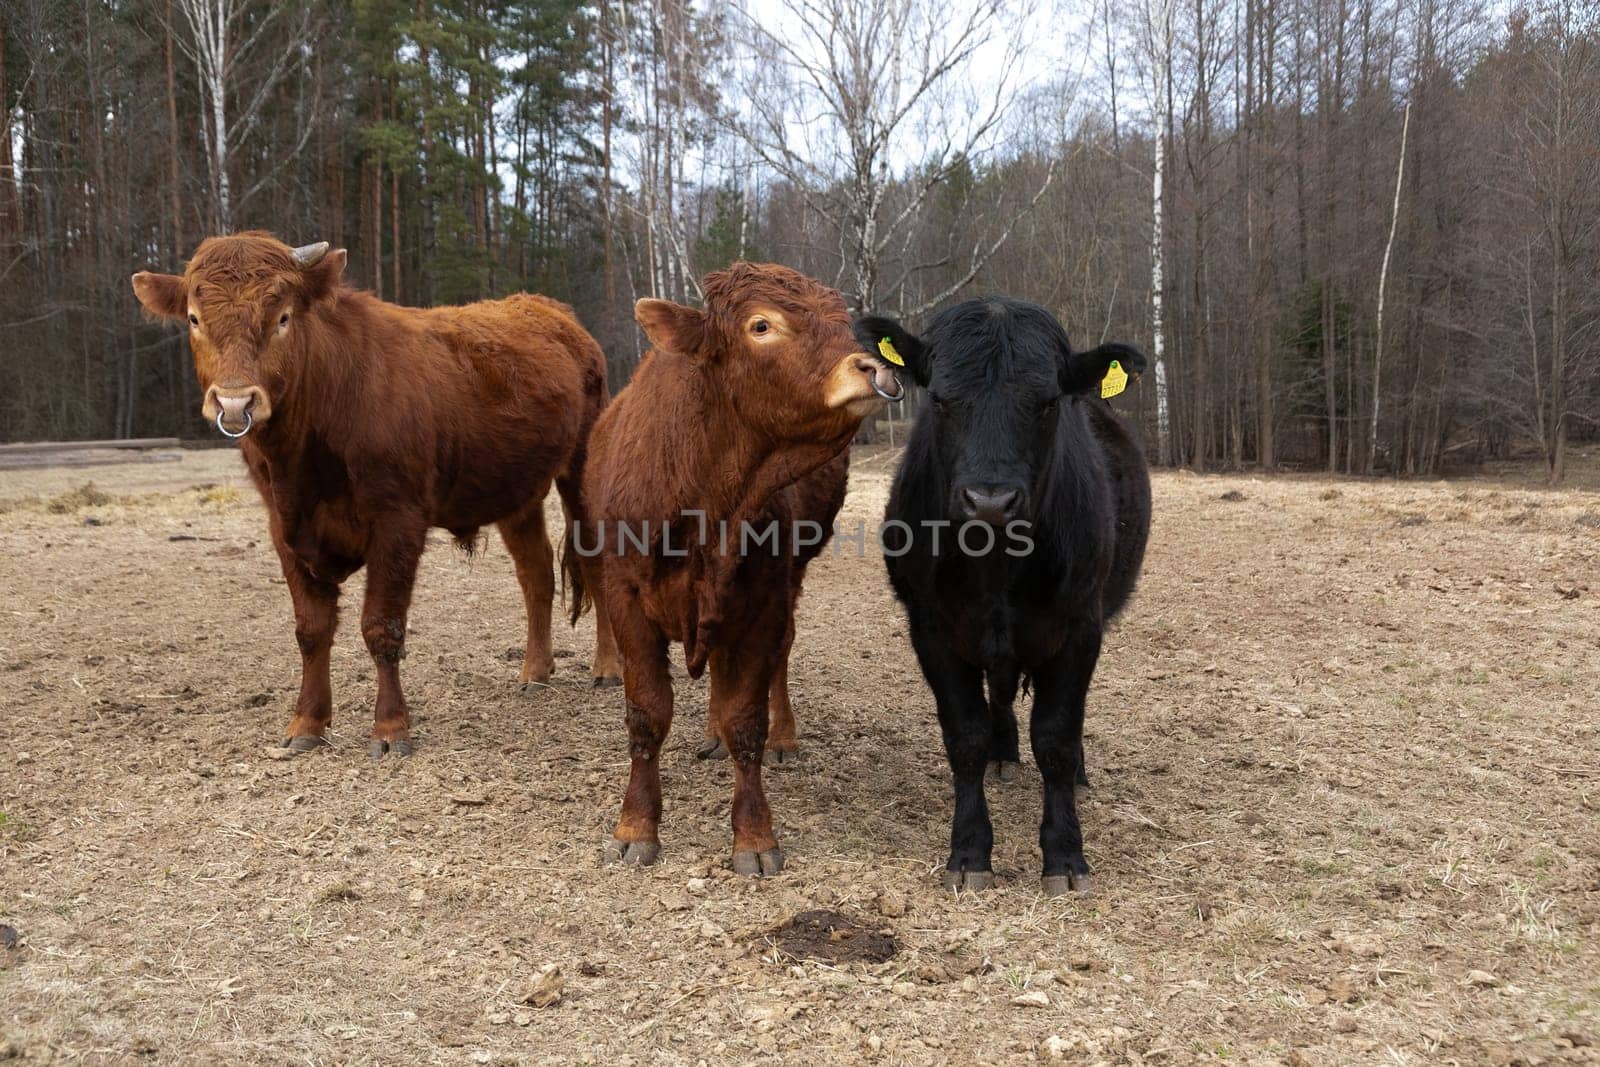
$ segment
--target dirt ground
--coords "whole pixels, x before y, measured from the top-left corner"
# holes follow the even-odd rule
[[[557,686],[532,699],[515,691],[522,613],[509,559],[498,542],[470,563],[438,534],[423,567],[404,672],[421,748],[409,762],[367,760],[373,679],[353,619],[361,578],[352,579],[335,654],[335,747],[289,761],[273,757],[298,681],[290,609],[259,505],[232,452],[211,450],[161,464],[0,473],[0,1059],[175,1063],[826,1062],[1600,1063],[1600,493],[1540,490],[1513,468],[1476,480],[1418,483],[1160,473],[1155,479],[1156,521],[1140,594],[1109,639],[1091,698],[1084,828],[1098,893],[1085,901],[1037,895],[1039,782],[1030,761],[1016,784],[992,787],[998,890],[954,899],[938,888],[952,798],[931,705],[876,555],[823,556],[809,578],[792,674],[804,759],[767,774],[787,871],[758,884],[730,872],[729,768],[692,759],[704,723],[705,685],[679,681],[678,724],[667,747],[663,862],[642,872],[599,867],[627,770],[620,691],[587,688],[592,625],[557,632]],[[858,455],[843,524],[879,517],[894,456]]]

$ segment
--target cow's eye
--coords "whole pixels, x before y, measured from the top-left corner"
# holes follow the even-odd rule
[[[770,323],[764,319],[757,319],[750,325],[751,332],[759,336],[767,334],[771,328]]]
[[[1044,421],[1054,417],[1059,409],[1060,397],[1055,397],[1045,403],[1041,408],[1039,414],[1040,421]]]
[[[193,327],[199,327],[199,320],[197,315],[191,312],[188,316],[189,321]]]
[[[280,316],[279,323],[280,328],[287,326],[291,315],[287,312],[283,312]]]
[[[932,396],[932,405],[935,412],[941,415],[948,413],[949,407],[948,403],[942,398],[937,396]]]

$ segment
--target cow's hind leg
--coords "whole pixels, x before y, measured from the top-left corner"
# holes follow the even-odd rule
[[[326,744],[326,732],[331,722],[333,708],[330,666],[331,649],[337,622],[339,585],[314,578],[286,549],[280,549],[280,558],[295,610],[295,634],[302,656],[301,686],[293,714],[287,726],[282,746],[297,752],[304,752]]]
[[[1043,891],[1050,896],[1073,890],[1087,894],[1091,889],[1090,870],[1083,854],[1082,834],[1076,806],[1075,790],[1082,759],[1082,735],[1087,693],[1101,648],[1102,630],[1098,620],[1073,620],[1061,652],[1043,669],[1033,673],[1036,692],[1031,729],[1032,748],[1043,779],[1044,801],[1039,843],[1043,854]]]
[[[694,750],[695,758],[707,760],[724,760],[728,758],[728,750],[723,741],[721,727],[718,718],[718,702],[709,700],[708,705],[704,737]]]
[[[596,645],[592,667],[592,686],[598,689],[622,686],[623,670],[620,654],[607,613],[596,595],[594,608],[596,632]]]
[[[794,638],[794,621],[791,613],[768,693],[769,725],[764,757],[767,763],[791,763],[797,760],[799,751],[793,709],[788,689],[788,661]],[[728,758],[728,750],[724,742],[714,704],[708,712],[705,737],[694,753],[698,758],[720,760]]]
[[[406,622],[418,565],[426,542],[426,525],[419,520],[397,516],[384,529],[381,538],[367,554],[367,584],[362,616],[362,635],[373,660],[377,676],[377,691],[369,754],[376,759],[388,753],[406,757],[412,753],[409,712],[400,686],[399,663],[405,655]]]
[[[630,773],[618,824],[603,851],[603,863],[641,866],[653,863],[660,854],[659,825],[663,807],[659,764],[661,749],[670,729],[673,713],[673,693],[667,658],[667,640],[639,609],[631,590],[606,599],[605,607],[611,618],[623,663],[626,725],[629,739]]]
[[[1015,781],[1020,771],[1020,759],[1018,729],[1014,706],[1020,675],[1020,665],[1013,660],[996,666],[988,674],[988,694],[990,729],[989,769],[994,779],[1005,785]]]
[[[520,512],[499,522],[497,526],[512,558],[525,603],[527,630],[523,662],[518,681],[523,693],[547,687],[554,670],[551,630],[552,604],[555,590],[554,555],[547,533],[543,502],[548,487],[534,495]]]
[[[716,715],[715,706],[710,706],[708,710],[704,737],[695,749],[695,756],[700,759],[713,760],[724,760],[728,758],[728,751],[722,739],[720,728]]]
[[[568,580],[569,594],[579,599],[572,604],[572,621],[574,625],[581,610],[581,600],[585,595],[590,599],[595,617],[596,639],[591,668],[592,687],[597,688],[620,687],[623,683],[623,669],[620,653],[600,589],[603,569],[596,555],[603,544],[602,530],[586,528],[577,507],[580,497],[577,480],[570,473],[556,478],[556,486],[561,499],[566,528],[561,564]]]
[[[767,762],[780,764],[797,760],[799,752],[796,723],[788,686],[788,665],[795,635],[794,609],[791,607],[769,690],[770,729],[765,748]]]
[[[949,647],[912,613],[911,640],[934,697],[954,784],[955,805],[951,826],[951,843],[944,880],[944,888],[954,891],[987,889],[993,885],[992,861],[993,831],[984,794],[984,775],[990,752],[991,733],[981,670],[954,657]]]
[[[764,794],[761,778],[769,731],[768,697],[782,640],[784,621],[777,613],[782,609],[781,600],[765,613],[766,618],[737,637],[734,644],[713,649],[710,659],[710,718],[717,723],[723,743],[733,763],[734,787],[731,814],[734,841],[732,864],[735,873],[756,877],[775,874],[782,870],[784,858],[772,828],[771,811]]]

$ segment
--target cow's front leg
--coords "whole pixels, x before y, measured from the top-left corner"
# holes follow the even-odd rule
[[[295,615],[295,634],[302,658],[302,674],[299,695],[281,745],[296,752],[304,752],[327,744],[326,733],[331,722],[333,707],[330,667],[331,648],[337,624],[339,585],[316,578],[292,552],[280,544],[278,548],[282,568],[292,599]]]
[[[723,745],[733,763],[734,782],[731,817],[734,838],[732,864],[735,873],[755,877],[781,872],[785,860],[773,831],[771,814],[761,780],[770,727],[768,700],[777,661],[782,649],[785,623],[780,602],[768,608],[754,626],[746,627],[727,645],[714,648],[710,658],[710,719],[717,725]]]
[[[1090,869],[1082,852],[1082,835],[1076,807],[1075,788],[1081,773],[1083,728],[1087,693],[1101,648],[1102,628],[1098,620],[1082,619],[1070,623],[1066,641],[1056,657],[1033,675],[1036,693],[1031,726],[1032,749],[1043,779],[1043,813],[1040,834],[1043,868],[1042,891],[1048,895],[1058,895],[1073,890],[1086,894],[1091,890]]]
[[[369,753],[375,759],[388,753],[406,757],[412,753],[409,712],[400,686],[399,661],[404,658],[407,617],[418,565],[425,545],[427,527],[420,522],[408,522],[398,517],[386,523],[380,536],[367,555],[367,584],[362,616],[362,634],[377,673],[377,691]]]
[[[990,753],[991,733],[981,670],[957,658],[927,625],[912,621],[911,632],[913,646],[933,694],[954,783],[955,805],[951,828],[951,846],[943,883],[951,891],[988,889],[993,885],[992,862],[993,832],[984,794],[984,774]],[[911,612],[914,621],[920,614]]]
[[[603,863],[641,866],[653,863],[660,855],[659,824],[663,808],[659,762],[661,749],[669,732],[673,713],[672,684],[668,666],[666,638],[638,607],[636,594],[631,589],[605,600],[605,608],[612,623],[622,661],[627,730],[629,741],[630,773],[618,825],[603,851]]]

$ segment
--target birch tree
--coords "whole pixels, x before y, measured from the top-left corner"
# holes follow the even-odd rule
[[[213,201],[213,229],[228,233],[238,204],[249,199],[266,179],[235,198],[230,179],[231,159],[255,127],[263,109],[286,77],[306,62],[312,24],[312,8],[284,4],[254,5],[247,0],[176,0],[189,33],[179,43],[196,66],[203,102],[201,125]],[[270,41],[275,47],[262,72],[252,61]],[[307,125],[295,152],[303,148],[313,127]],[[279,35],[275,23],[287,19],[289,31]],[[246,69],[253,75],[247,83],[239,74]]]
[[[1372,402],[1365,472],[1371,474],[1377,453],[1384,343],[1384,318],[1386,290],[1390,264],[1399,223],[1401,196],[1404,181],[1405,159],[1412,108],[1408,101],[1404,113],[1389,233],[1380,270],[1377,295],[1375,322],[1375,345],[1373,371]]]
[[[699,295],[699,272],[691,261],[691,249],[697,235],[691,232],[689,204],[695,191],[689,168],[707,153],[718,102],[715,74],[706,58],[717,53],[721,29],[715,17],[697,12],[690,0],[615,0],[616,47],[622,54],[625,76],[616,87],[619,109],[634,137],[615,151],[638,177],[637,194],[627,203],[643,226],[644,292],[678,301]]]
[[[954,266],[952,282],[902,313],[915,316],[966,287],[1009,239],[1019,217],[1036,204],[1055,175],[1052,165],[1031,197],[990,231],[929,261],[901,262],[892,277],[884,274],[895,250],[906,247],[908,231],[932,194],[951,174],[987,156],[1019,91],[1019,60],[1028,43],[1024,28],[1033,11],[1026,0],[982,0],[952,8],[925,0],[779,0],[758,10],[746,2],[738,8],[737,36],[750,60],[737,73],[742,94],[729,124],[753,155],[797,191],[814,217],[837,221],[835,283],[856,308],[880,308],[902,294],[913,274]],[[998,58],[976,70],[975,59],[984,50]]]
[[[1152,216],[1150,243],[1151,281],[1150,294],[1153,373],[1155,385],[1158,446],[1158,461],[1165,466],[1173,461],[1170,425],[1169,386],[1166,364],[1164,306],[1165,270],[1165,232],[1163,220],[1165,194],[1166,162],[1172,119],[1173,75],[1173,0],[1148,0],[1141,29],[1149,62],[1150,83],[1148,87],[1153,105],[1153,161],[1151,190]]]

